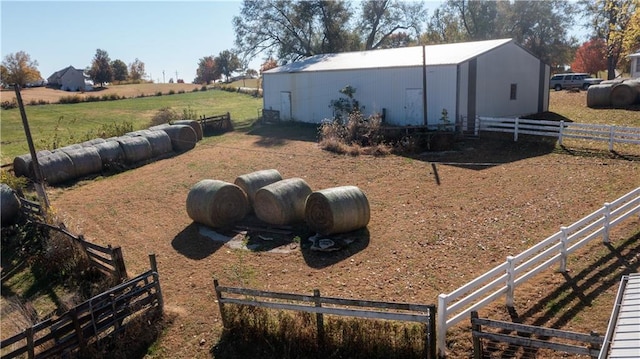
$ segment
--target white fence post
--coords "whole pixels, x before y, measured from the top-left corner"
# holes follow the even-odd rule
[[[610,152],[613,151],[614,138],[615,134],[615,126],[611,126],[610,128],[609,141],[609,150]]]
[[[603,243],[609,243],[610,220],[611,210],[611,204],[607,202],[607,203],[604,204],[604,211],[603,218],[604,216],[603,231]]]
[[[507,264],[508,262],[506,281],[507,281],[506,306],[509,307],[514,307],[514,301],[515,271],[514,256],[507,256]]]
[[[443,358],[446,354],[446,341],[447,327],[446,323],[447,319],[447,305],[446,301],[447,297],[445,294],[440,294],[438,297],[438,302],[437,315],[438,319],[437,326],[437,345],[438,357]]]
[[[567,248],[568,242],[567,227],[562,226],[564,227],[561,227],[561,236],[560,265],[559,271],[562,273],[566,273],[567,269],[566,270],[567,260]]]
[[[474,135],[477,136],[479,135],[480,122],[480,118],[477,116],[475,117],[474,126]]]
[[[561,119],[560,124],[558,138],[559,145],[561,146],[563,145],[563,141],[564,125],[564,121],[562,120]]]
[[[518,140],[518,131],[519,121],[519,117],[516,117],[515,119],[514,126],[514,142],[517,142]]]

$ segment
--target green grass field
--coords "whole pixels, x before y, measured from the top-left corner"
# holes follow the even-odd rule
[[[239,130],[250,125],[258,116],[258,111],[262,106],[262,99],[236,93],[216,90],[209,90],[179,94],[127,99],[114,101],[92,102],[73,104],[57,104],[37,106],[26,106],[26,112],[34,142],[37,150],[49,149],[56,138],[60,146],[80,142],[101,136],[101,129],[117,126],[127,123],[131,124],[134,130],[147,128],[152,117],[162,108],[169,107],[181,115],[185,109],[199,116],[211,116],[229,112],[235,127]],[[0,115],[1,155],[3,164],[12,162],[14,157],[29,152],[19,109],[1,110]]]

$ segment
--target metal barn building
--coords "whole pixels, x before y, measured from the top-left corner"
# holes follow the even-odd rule
[[[442,118],[443,108],[447,111],[449,122],[458,124],[461,130],[472,130],[475,116],[514,117],[548,110],[550,67],[510,39],[495,40],[342,53],[317,55],[303,60],[278,67],[263,73],[263,102],[265,110],[279,111],[280,120],[290,120],[309,123],[317,123],[333,117],[330,101],[344,97],[339,91],[348,85],[356,89],[354,96],[367,116],[376,113],[383,114],[385,123],[402,126],[422,126],[435,127],[443,124]]]

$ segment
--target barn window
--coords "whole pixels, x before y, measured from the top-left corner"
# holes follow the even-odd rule
[[[517,84],[511,84],[510,87],[510,100],[516,100],[517,98]]]
[[[637,58],[635,62],[636,66],[636,67],[635,71],[638,72],[640,72],[640,57],[638,58]]]

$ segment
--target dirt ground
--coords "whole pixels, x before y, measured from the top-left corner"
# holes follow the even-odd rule
[[[149,269],[148,254],[156,253],[167,314],[173,318],[149,357],[209,358],[223,331],[213,288],[214,277],[223,285],[304,294],[319,288],[324,296],[426,304],[437,303],[437,295],[451,291],[543,239],[640,185],[640,152],[633,148],[630,156],[611,156],[602,145],[564,150],[551,143],[480,139],[468,139],[458,144],[456,151],[408,156],[354,157],[326,153],[307,135],[267,128],[206,138],[191,151],[126,172],[62,188],[48,188],[55,212],[67,225],[96,244],[121,246],[130,277]],[[308,250],[289,239],[286,250],[269,252],[235,249],[206,235],[206,228],[192,222],[186,213],[185,200],[192,185],[203,179],[217,179],[232,182],[240,175],[267,168],[278,169],[284,178],[301,177],[315,190],[344,185],[356,185],[366,194],[372,211],[367,235],[340,251],[327,253]],[[604,333],[621,273],[638,272],[640,219],[633,219],[615,231],[613,247],[595,244],[571,258],[567,276],[551,270],[516,290],[516,310],[523,316],[522,321],[587,333],[592,329]],[[451,358],[470,356],[470,336],[461,330],[453,330],[447,340]],[[496,319],[508,318],[502,298],[479,314]],[[436,163],[439,185],[431,164]],[[569,281],[572,287],[560,290]]]

